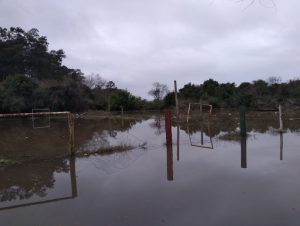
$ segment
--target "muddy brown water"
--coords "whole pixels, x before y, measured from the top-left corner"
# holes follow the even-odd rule
[[[236,135],[238,124],[238,117],[214,117],[210,122],[193,120],[188,124],[184,123],[178,124],[172,122],[173,146],[168,148],[165,145],[164,116],[156,115],[137,119],[76,119],[76,131],[75,138],[77,151],[92,152],[100,149],[125,145],[134,146],[131,150],[71,158],[64,156],[68,153],[67,132],[67,124],[65,119],[51,119],[51,128],[33,129],[31,120],[1,120],[0,125],[1,132],[0,145],[0,158],[18,161],[18,164],[0,167],[0,225],[6,226],[23,225],[123,225],[133,226],[148,225],[230,225],[261,225],[265,226],[300,225],[300,121],[296,118],[285,118],[284,124],[286,131],[281,134],[276,131],[278,120],[272,115],[265,117],[247,117],[248,138],[242,139]]]

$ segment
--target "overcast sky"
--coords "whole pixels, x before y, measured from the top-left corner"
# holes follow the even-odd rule
[[[199,84],[208,78],[212,78],[220,82],[234,82],[238,84],[243,81],[252,81],[260,78],[265,79],[271,76],[281,76],[283,81],[300,76],[300,0],[274,0],[277,7],[273,7],[269,0],[261,0],[262,4],[256,3],[251,6],[247,7],[250,0],[240,3],[236,0],[96,0],[0,0],[0,27],[19,26],[26,30],[34,27],[39,29],[41,35],[47,36],[51,49],[63,49],[67,56],[63,63],[69,67],[81,69],[85,74],[98,73],[106,79],[115,81],[117,86],[121,88],[126,88],[134,94],[145,97],[153,82],[166,83],[172,90],[173,80],[177,80],[180,87],[189,82]]]

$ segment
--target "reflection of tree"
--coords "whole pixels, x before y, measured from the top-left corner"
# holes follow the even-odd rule
[[[55,172],[68,172],[69,168],[66,160],[58,160],[56,161],[51,161],[25,165],[25,164],[6,168],[0,171],[0,176],[1,180],[0,187],[0,202],[16,200],[17,199],[21,200],[28,199],[34,195],[41,197],[47,196],[47,188],[53,188],[55,182],[54,175]]]
[[[247,133],[252,131],[260,133],[272,133],[272,128],[278,128],[278,119],[273,117],[265,117],[253,116],[249,114],[247,117]],[[211,135],[214,136],[220,135],[222,133],[235,133],[239,125],[239,119],[236,117],[213,117],[211,125]],[[202,130],[207,136],[209,135],[208,130],[207,124],[207,120],[201,121],[194,120],[194,121],[189,122],[189,130],[190,134],[198,132]],[[300,120],[285,120],[284,123],[284,128],[293,132],[298,132],[300,128]],[[180,124],[180,129],[188,133],[187,128],[185,123]]]
[[[163,116],[161,115],[155,115],[154,117],[154,121],[150,123],[150,127],[154,129],[155,129],[155,134],[158,135],[159,135],[165,132],[164,123]]]

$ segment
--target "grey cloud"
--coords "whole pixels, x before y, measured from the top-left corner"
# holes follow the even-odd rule
[[[209,78],[213,78],[222,82],[235,82],[250,81],[260,78],[265,79],[270,76],[280,76],[285,80],[299,76],[300,50],[300,22],[298,14],[300,2],[296,0],[276,1],[276,8],[268,8],[256,3],[246,9],[247,3],[238,3],[233,0],[191,0],[181,1],[177,0],[153,1],[130,0],[126,1],[116,0],[104,1],[94,0],[80,1],[70,0],[66,1],[2,0],[0,4],[0,16],[1,26],[20,26],[27,30],[33,27],[39,28],[41,34],[48,36],[51,49],[63,48],[68,56],[63,63],[74,68],[80,68],[85,73],[97,72],[108,80],[114,80],[119,87],[128,89],[135,94],[147,97],[147,91],[151,88],[151,84],[156,81],[167,84],[171,87],[174,79],[178,80],[179,87],[189,82],[200,83]]]

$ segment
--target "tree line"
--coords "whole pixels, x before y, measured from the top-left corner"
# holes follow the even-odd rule
[[[35,108],[49,108],[53,111],[67,110],[74,112],[79,112],[90,110],[119,111],[122,107],[125,111],[138,110],[156,110],[175,106],[174,92],[169,92],[168,86],[155,82],[148,93],[154,99],[150,101],[133,95],[127,90],[117,88],[114,81],[106,81],[98,74],[84,75],[80,69],[69,68],[62,64],[63,60],[66,56],[63,50],[49,50],[49,44],[45,36],[41,36],[36,28],[26,31],[18,27],[4,28],[0,27],[0,112],[4,113],[13,112],[29,112]],[[216,107],[236,107],[242,104],[256,109],[273,108],[279,104],[300,105],[300,79],[295,79],[284,83],[277,77],[270,77],[267,81],[259,80],[251,82],[245,82],[238,85],[234,83],[220,83],[212,79],[205,81],[201,84],[188,83],[181,88],[178,93],[179,98],[183,104],[190,101],[197,102],[201,100]]]
[[[179,90],[178,95],[182,102],[192,101],[197,102],[202,101],[205,103],[211,104],[215,107],[232,108],[244,105],[250,108],[258,110],[267,110],[276,109],[280,103],[289,106],[300,106],[300,79],[296,78],[283,83],[280,77],[272,76],[265,81],[261,79],[250,82],[244,82],[239,85],[232,83],[220,83],[212,79],[207,80],[198,85],[189,83]],[[174,92],[170,92],[165,98],[165,103],[170,106],[174,105]]]

